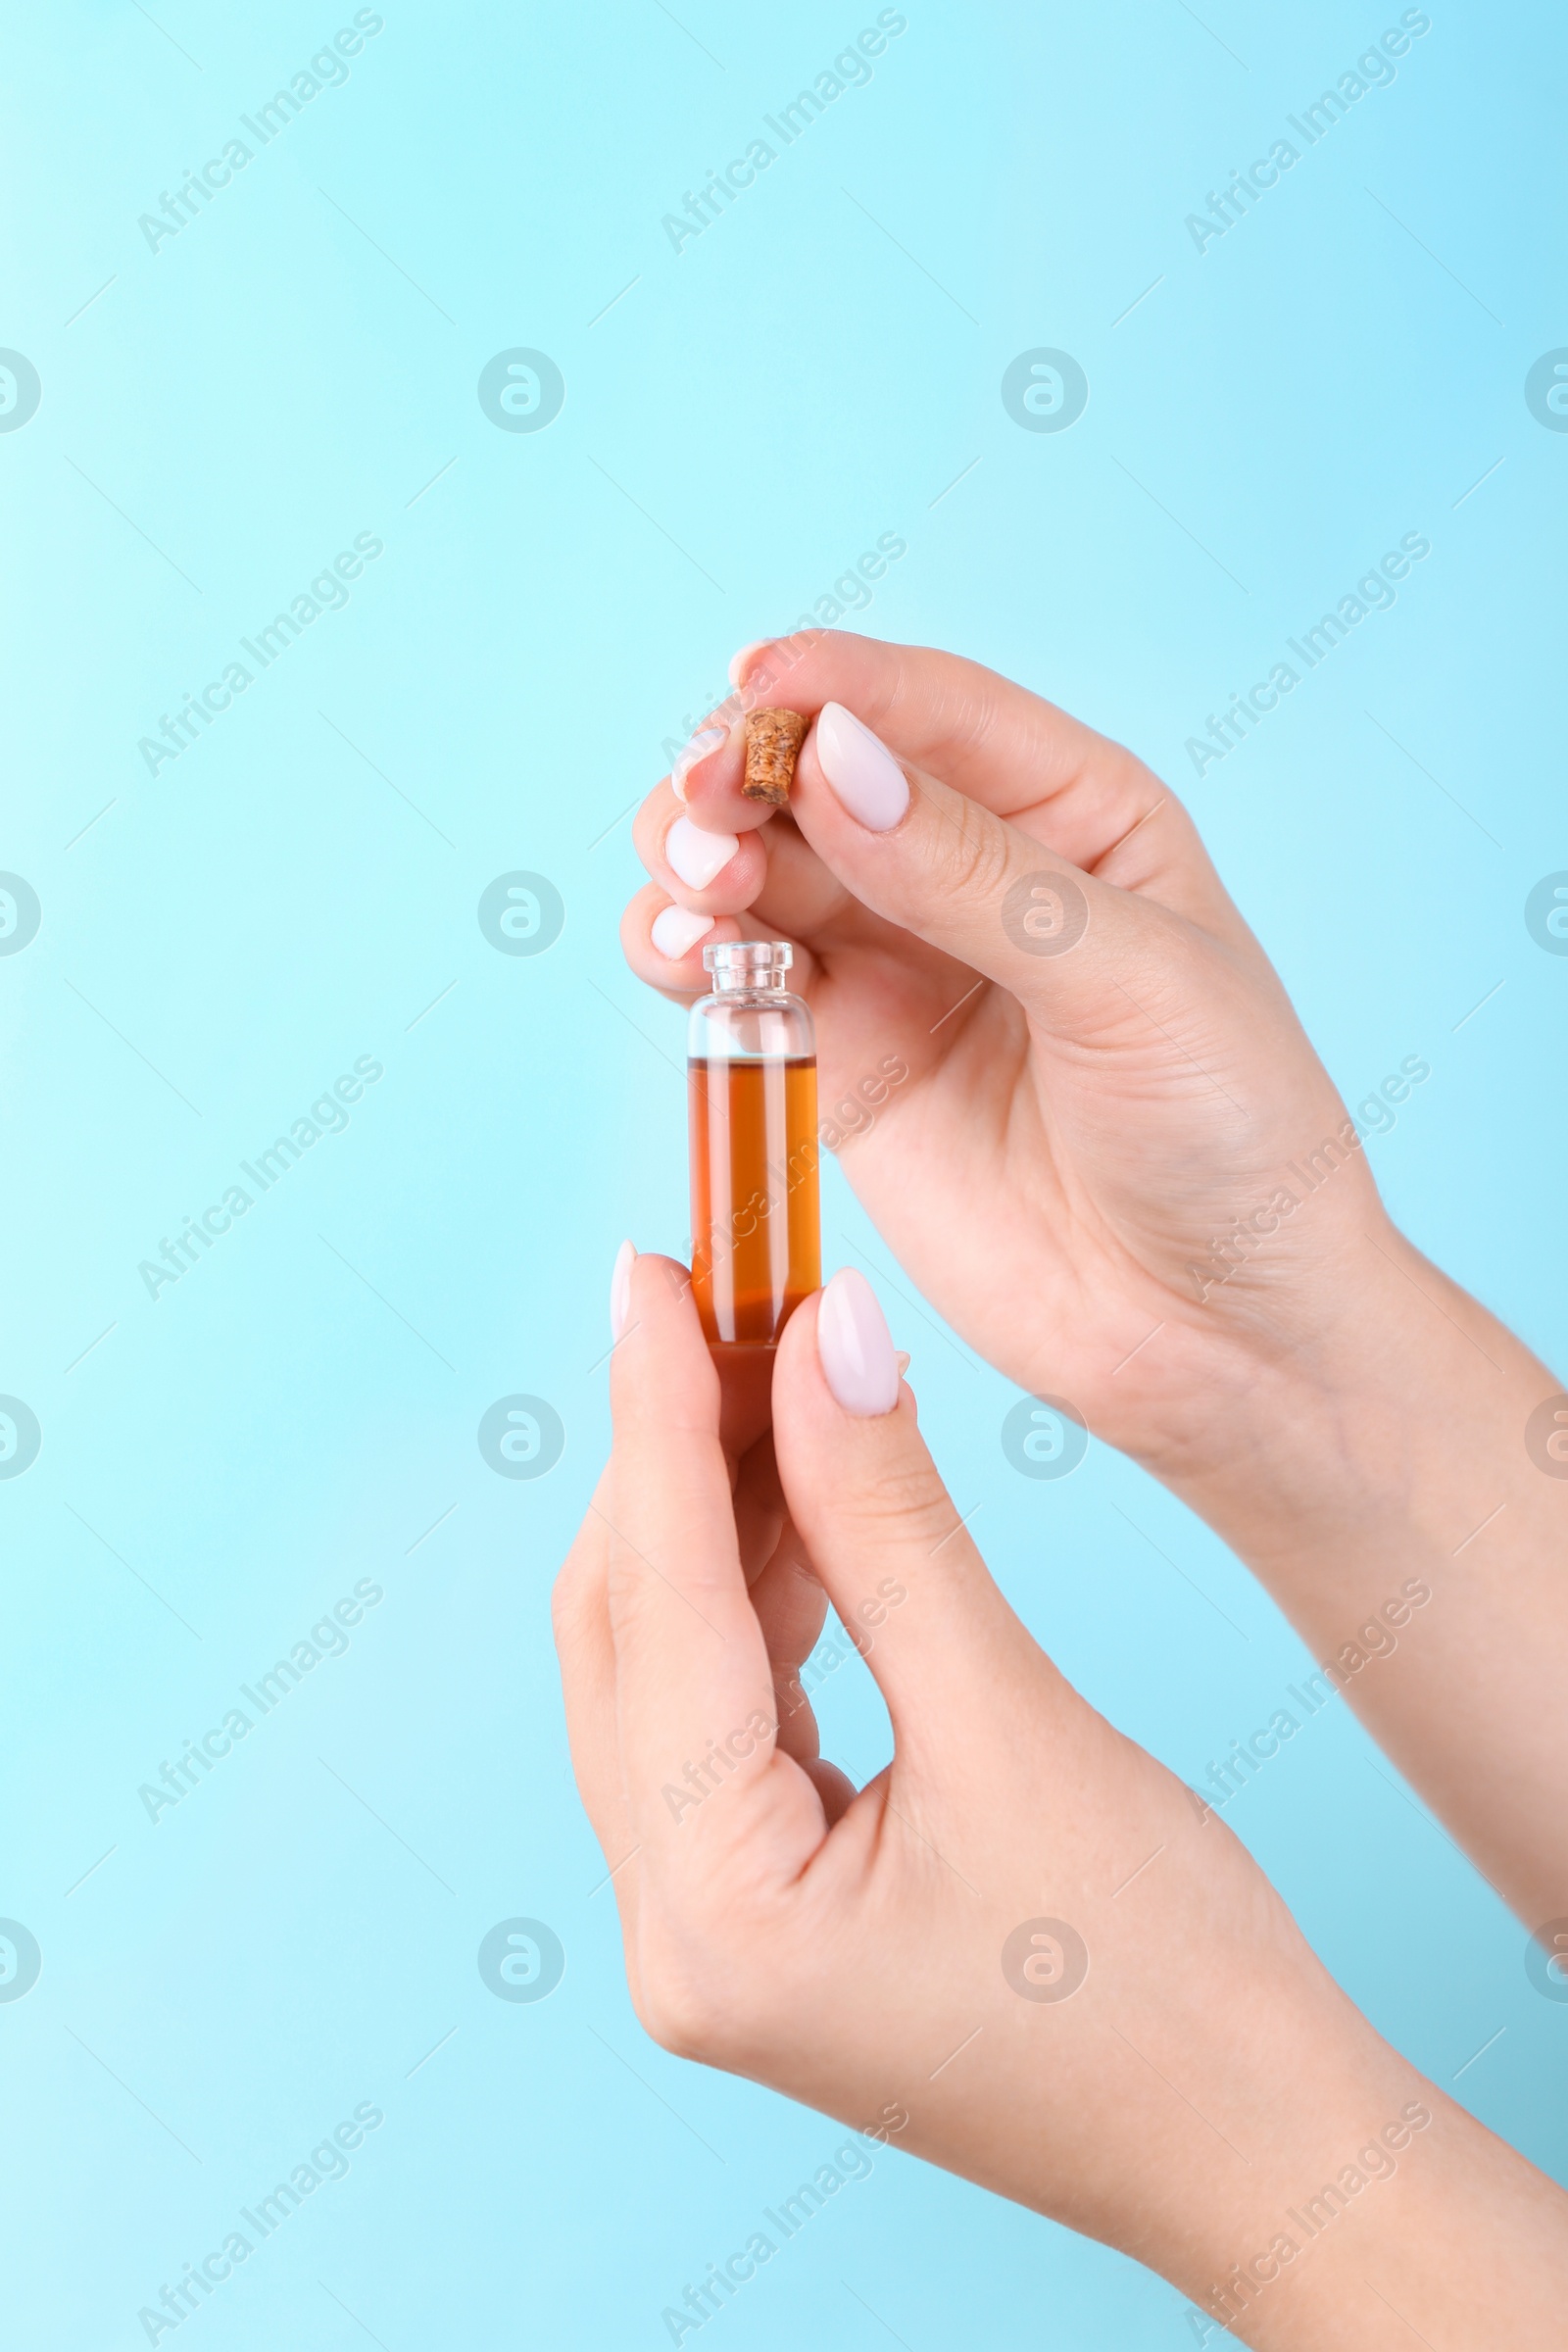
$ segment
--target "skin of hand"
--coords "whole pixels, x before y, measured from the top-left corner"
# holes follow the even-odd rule
[[[797,1310],[777,1348],[770,1428],[720,1426],[720,1387],[680,1266],[647,1255],[633,1264],[612,1372],[614,1450],[555,1595],[574,1770],[617,1891],[632,1999],[647,2030],[668,2049],[754,2079],[1136,2255],[1250,2344],[1285,2352],[1392,2352],[1419,2335],[1441,2352],[1486,2343],[1494,2352],[1545,2342],[1568,2297],[1568,2202],[1387,2046],[1329,1980],[1246,1850],[1186,1788],[1093,1710],[1054,1669],[992,1583],[927,1453],[879,1311],[858,1274],[860,1349],[892,1409],[855,1397],[829,1340],[834,1285]],[[893,1722],[893,1762],[859,1792],[822,1761],[797,1672],[820,1626],[824,1591],[875,1675]]]
[[[1531,1353],[1405,1242],[1386,1215],[1355,1129],[1263,952],[1225,892],[1185,808],[1137,758],[1029,692],[958,657],[820,631],[749,648],[736,661],[737,692],[640,809],[634,839],[652,879],[626,909],[621,941],[634,972],[681,1002],[705,991],[702,946],[760,933],[795,945],[793,983],[813,1008],[827,1141],[890,1248],[952,1326],[1025,1392],[1068,1398],[1095,1433],[1162,1478],[1250,1562],[1372,1730],[1531,1928],[1568,1915],[1568,1817],[1553,1793],[1568,1781],[1568,1616],[1557,1567],[1568,1533],[1568,1477],[1542,1474],[1524,1432],[1558,1384]],[[787,811],[743,799],[743,710],[770,703],[812,715]]]
[[[743,800],[741,724],[683,775],[684,806],[666,780],[641,808],[634,840],[654,882],[627,908],[622,941],[635,971],[669,994],[703,994],[702,946],[760,931],[795,944],[794,986],[816,1018],[822,1111],[869,1100],[890,1058],[908,1067],[842,1152],[846,1172],[895,1252],[953,1326],[1026,1392],[1056,1387],[1109,1442],[1165,1470],[1207,1464],[1234,1445],[1225,1414],[1268,1364],[1312,1349],[1330,1320],[1318,1278],[1379,1210],[1363,1153],[1263,1241],[1244,1266],[1202,1299],[1188,1266],[1206,1267],[1238,1217],[1266,1216],[1288,1163],[1342,1133],[1348,1117],[1262,952],[1226,895],[1185,809],[1138,760],[1038,698],[970,662],[833,632],[754,652],[738,700],[846,709],[889,743],[909,783],[907,810],[885,830],[858,823],[827,778],[814,724],[801,754],[787,812]],[[1034,936],[1050,907],[1005,917],[1008,893],[1038,872],[1065,877],[1088,918],[1079,938]],[[702,890],[687,886],[665,857],[672,825],[736,838],[735,854]],[[651,923],[669,903],[725,918],[674,961],[652,946]]]

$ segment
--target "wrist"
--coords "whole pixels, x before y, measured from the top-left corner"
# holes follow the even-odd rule
[[[1562,1392],[1557,1378],[1485,1309],[1394,1232],[1365,1239],[1354,1269],[1366,1275],[1322,1344],[1260,1375],[1243,1420],[1244,1450],[1179,1470],[1168,1482],[1250,1567],[1294,1624],[1318,1663],[1317,1685],[1343,1694],[1506,1902],[1532,1929],[1568,1911],[1568,1847],[1558,1797],[1568,1757],[1561,1702],[1568,1651],[1559,1564],[1568,1539],[1568,1487],[1539,1426]]]
[[[1260,2352],[1317,2352],[1329,2342],[1347,2352],[1380,2352],[1403,2342],[1486,2344],[1491,2352],[1531,2352],[1559,2320],[1568,2288],[1568,2206],[1553,2183],[1441,2093],[1419,2081],[1387,2123],[1360,2147],[1338,2151],[1344,2161],[1302,2173],[1303,2188],[1278,2216],[1268,2257],[1256,2252],[1236,2258],[1201,2308]]]
[[[1368,1556],[1373,1529],[1398,1530],[1401,1552],[1430,1540],[1446,1556],[1475,1523],[1458,1526],[1474,1499],[1490,1490],[1534,1397],[1529,1351],[1415,1250],[1387,1219],[1359,1233],[1333,1276],[1271,1312],[1271,1335],[1238,1348],[1227,1399],[1216,1427],[1145,1461],[1271,1584],[1332,1548],[1342,1559]]]

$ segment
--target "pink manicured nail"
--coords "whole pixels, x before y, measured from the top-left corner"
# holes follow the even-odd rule
[[[685,956],[697,942],[712,929],[715,919],[672,905],[661,911],[651,926],[651,941],[657,952],[667,960],[676,961]]]
[[[880,1416],[893,1410],[898,1401],[900,1377],[898,1361],[885,1318],[869,1283],[856,1268],[845,1268],[834,1275],[824,1289],[818,1308],[817,1337],[819,1359],[828,1387],[843,1409],[858,1417]]]
[[[671,786],[677,798],[684,802],[686,798],[686,781],[691,769],[709,755],[722,746],[727,739],[726,730],[715,727],[706,727],[696,731],[678,755],[671,769]]]
[[[631,1269],[638,1253],[630,1240],[624,1240],[619,1247],[613,1265],[610,1299],[612,1342],[618,1342],[624,1332],[629,1306],[629,1290]]]
[[[849,813],[873,832],[887,831],[898,823],[908,806],[909,789],[902,767],[879,739],[843,706],[828,702],[817,716],[815,739],[818,759],[830,785]]]
[[[732,686],[739,688],[743,685],[746,670],[752,657],[772,643],[772,639],[750,641],[733,655],[728,665],[727,675]]]
[[[688,888],[701,891],[707,888],[735,855],[739,845],[737,835],[701,830],[686,816],[676,819],[664,837],[663,852],[668,866]]]

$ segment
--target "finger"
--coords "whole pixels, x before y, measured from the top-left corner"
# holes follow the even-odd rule
[[[728,1802],[703,1808],[697,1819],[741,1838],[755,1816],[748,1803],[773,1761],[772,1682],[762,1633],[748,1597],[719,1429],[719,1382],[703,1337],[685,1269],[664,1258],[641,1255],[630,1269],[627,1321],[610,1367],[614,1435],[608,1525],[609,1613],[614,1642],[619,1747],[632,1830],[650,1852],[691,1868],[704,1840],[681,1831],[683,1780],[728,1784]]]
[[[776,1550],[787,1517],[768,1426],[745,1450],[737,1463],[732,1497],[738,1546],[744,1574],[756,1607],[756,1586]]]
[[[774,812],[771,804],[745,797],[742,788],[745,771],[745,729],[738,697],[733,697],[694,733],[671,767],[670,789],[700,826],[739,834],[761,827]]]
[[[772,1676],[778,1749],[804,1764],[819,1755],[818,1727],[802,1680],[802,1670],[820,1637],[827,1609],[827,1594],[811,1570],[799,1536],[787,1516],[769,1426],[740,1461],[734,1491],[735,1519],[741,1558],[753,1607],[761,1630]]]
[[[709,915],[676,905],[658,883],[649,882],[632,898],[623,913],[620,926],[621,946],[629,966],[638,977],[666,996],[687,1002],[708,992],[711,983],[703,963],[703,949],[743,936],[740,923],[733,915]]]
[[[841,1769],[827,1760],[818,1756],[804,1761],[803,1768],[815,1788],[829,1829],[848,1811],[858,1792],[854,1784]]]
[[[614,1651],[608,1610],[608,1547],[604,1511],[610,1485],[608,1470],[600,1480],[590,1510],[556,1582],[552,1597],[552,1619],[562,1678],[569,1748],[578,1788],[608,1867],[614,1872],[635,1846],[622,1791],[616,1729]]]
[[[677,905],[708,914],[735,913],[751,904],[766,873],[766,854],[757,831],[742,835],[698,827],[667,785],[661,785],[642,804],[633,824],[633,844],[649,874]]]
[[[803,1669],[820,1638],[828,1606],[827,1592],[808,1565],[798,1532],[786,1521],[775,1549],[752,1587],[752,1599],[765,1642],[773,1683],[778,1743],[782,1751],[803,1762],[817,1756],[820,1743],[817,1723],[803,1679]]]
[[[775,701],[811,713],[834,701],[857,712],[898,755],[1001,815],[1012,817],[1040,806],[1046,840],[1081,867],[1094,870],[1123,842],[1137,840],[1136,858],[1212,878],[1212,870],[1185,808],[1136,756],[1043,698],[976,662],[931,649],[889,645],[844,631],[810,631],[748,648],[735,700],[747,708]],[[1123,870],[1109,877],[1135,886]]]
[[[808,994],[818,963],[806,942],[829,925],[840,945],[888,929],[859,906],[788,821],[759,836],[764,860],[762,875],[745,906],[719,913],[675,904],[661,883],[646,883],[628,905],[621,922],[621,944],[628,962],[638,977],[666,994],[701,994],[710,986],[703,966],[702,949],[748,935],[787,941],[798,951],[791,983],[797,992]]]
[[[864,1655],[886,1699],[898,1739],[938,1736],[955,1722],[994,1724],[1026,1656],[1031,1667],[1044,1663],[986,1570],[919,1435],[912,1397],[901,1380],[888,1327],[865,1277],[848,1268],[793,1315],[780,1340],[774,1387],[774,1436],[782,1481],[795,1524],[842,1623]]]
[[[735,907],[732,928],[710,910],[718,893],[734,898],[727,869],[708,893],[702,912],[674,904],[665,889],[651,883],[631,902],[622,922],[622,947],[633,969],[648,984],[670,994],[699,991],[700,948],[741,935],[788,940],[797,951],[793,986],[809,997],[822,958],[849,949],[878,951],[891,968],[896,962],[901,986],[948,971],[951,962],[865,907],[820,858],[786,811],[769,812],[772,821],[757,836],[766,859],[760,883],[754,888],[747,871],[748,904]],[[634,837],[644,846],[646,863],[655,860],[659,829],[668,812],[667,786],[658,788],[635,822]],[[672,962],[682,965],[677,979],[667,969]]]
[[[671,1002],[687,1006],[712,987],[703,959],[706,948],[746,936],[788,942],[793,950],[792,988],[809,1002],[818,1023],[819,1104],[828,1148],[873,1123],[868,1105],[886,1102],[891,1088],[923,1075],[974,1019],[976,975],[957,961],[870,913],[837,881],[793,827],[770,829],[768,878],[744,917],[709,917],[672,905],[658,884],[646,884],[624,910],[619,934],[626,960],[634,975]],[[961,1023],[947,1017],[966,1007]]]
[[[1010,991],[1053,1034],[1102,1039],[1168,986],[1172,964],[1204,943],[1196,929],[1168,906],[1097,878],[978,802],[900,760],[850,711],[831,704],[818,715],[798,763],[791,812],[819,858],[873,912]]]

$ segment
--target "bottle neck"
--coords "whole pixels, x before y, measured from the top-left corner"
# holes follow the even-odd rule
[[[788,994],[786,976],[793,962],[793,950],[789,943],[760,940],[742,940],[704,949],[703,960],[714,993],[730,997],[781,996]]]

